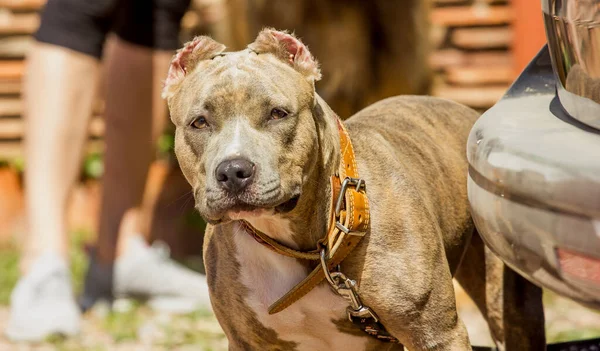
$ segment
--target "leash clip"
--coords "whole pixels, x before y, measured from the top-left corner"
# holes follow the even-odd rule
[[[321,265],[324,271],[326,279],[334,291],[348,302],[350,306],[347,307],[347,314],[350,321],[353,322],[353,318],[357,318],[364,319],[369,318],[376,322],[380,321],[378,317],[369,307],[364,306],[356,289],[356,281],[349,278],[346,275],[339,271],[339,265],[338,267],[338,271],[330,272],[327,262],[326,249],[322,248],[320,252]]]

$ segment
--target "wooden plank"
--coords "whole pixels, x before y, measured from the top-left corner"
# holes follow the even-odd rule
[[[478,66],[505,65],[513,64],[513,58],[512,54],[508,51],[488,51],[486,52],[477,52],[465,53],[465,64],[469,65]]]
[[[505,93],[509,86],[507,85],[472,87],[467,87],[451,86],[443,84],[439,84],[433,88],[433,95],[436,96],[452,100],[476,108],[488,108],[494,105]]]
[[[444,7],[432,9],[431,20],[433,24],[449,27],[459,27],[483,25],[497,25],[510,23],[513,18],[513,13],[510,7],[502,5],[496,6],[482,6],[474,6]]]
[[[433,0],[432,2],[434,6],[452,6],[468,4],[503,4],[507,3],[507,0]]]
[[[91,119],[89,126],[89,135],[93,137],[99,138],[104,136],[105,128],[105,123],[104,118],[97,116]]]
[[[24,68],[25,70],[25,65],[24,61],[20,60],[0,60],[0,80],[6,80],[19,79],[23,76]]]
[[[0,141],[0,160],[8,160],[12,159],[21,158],[24,156],[24,151],[23,146],[21,141],[12,141],[6,142]],[[88,140],[85,146],[86,153],[99,153],[103,152],[104,148],[104,142],[101,140]]]
[[[465,57],[465,53],[459,50],[455,49],[441,49],[443,50],[438,50],[432,53],[429,58],[429,63],[432,69],[438,71],[443,69],[449,66],[460,65],[464,65]]]
[[[14,36],[2,38],[0,40],[0,57],[5,58],[23,58],[34,41],[32,37],[28,35],[22,35],[18,36]]]
[[[436,70],[442,70],[448,67],[455,66],[494,66],[499,65],[503,66],[513,64],[512,55],[507,51],[495,51],[467,52],[456,49],[445,49],[432,52],[429,62],[432,68]]]
[[[22,139],[24,135],[25,131],[25,127],[24,120],[20,118],[0,118],[0,140],[5,140]],[[101,117],[93,117],[90,122],[89,129],[89,135],[93,137],[98,138],[103,136],[105,130],[105,126],[104,121]]]
[[[439,48],[446,44],[449,29],[443,26],[435,25],[431,25],[429,32],[429,39],[430,47],[434,49]]]
[[[13,13],[7,10],[0,10],[0,35],[15,34],[31,34],[36,31],[39,25],[39,15],[36,13]]]
[[[514,75],[513,67],[509,64],[504,66],[482,66],[476,67],[470,66],[458,66],[448,67],[446,71],[446,81],[449,83],[459,85],[470,85],[509,84],[513,81]]]
[[[19,118],[0,118],[0,140],[13,139],[21,139],[23,135],[23,120]]]
[[[0,117],[5,117],[20,116],[22,113],[22,103],[21,99],[17,98],[0,98]]]
[[[4,117],[21,116],[23,112],[23,101],[18,97],[0,97],[0,117]],[[99,115],[103,114],[104,108],[104,102],[98,99],[94,103],[92,110],[92,115]]]
[[[441,6],[456,5],[460,5],[469,4],[470,2],[470,0],[433,0],[432,2],[434,6]]]
[[[481,49],[504,48],[510,47],[513,37],[513,32],[511,27],[495,27],[487,28],[458,28],[453,30],[451,34],[451,41],[454,46],[466,49]]]
[[[3,79],[1,80],[0,81],[0,94],[3,95],[13,95],[20,94],[21,88],[21,80],[19,79]]]
[[[0,0],[0,8],[19,11],[36,11],[40,9],[46,4],[46,0]]]

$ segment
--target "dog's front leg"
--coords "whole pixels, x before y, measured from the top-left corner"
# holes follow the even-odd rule
[[[420,261],[418,270],[414,262],[406,269],[390,269],[384,266],[373,269],[373,273],[377,272],[376,279],[372,279],[375,275],[363,275],[363,283],[361,289],[365,304],[371,307],[379,316],[382,323],[390,333],[396,337],[411,351],[426,350],[450,350],[454,351],[471,350],[470,344],[466,328],[458,316],[450,271],[444,261],[445,257],[442,252],[438,257],[430,255],[431,261],[424,264]],[[430,264],[430,269],[421,268]]]

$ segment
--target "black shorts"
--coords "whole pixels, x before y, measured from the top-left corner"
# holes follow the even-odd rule
[[[165,50],[175,50],[180,46],[178,38],[181,19],[189,6],[190,0],[48,0],[46,5],[41,15],[41,25],[34,37],[39,41],[64,47],[99,58],[102,56],[102,50],[107,33],[111,31],[115,33],[122,39],[132,43],[150,48]]]

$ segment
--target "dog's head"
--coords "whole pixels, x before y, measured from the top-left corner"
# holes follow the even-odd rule
[[[172,119],[176,126],[175,151],[184,174],[192,186],[198,210],[210,223],[268,213],[289,212],[295,208],[309,174],[316,163],[318,148],[317,125],[313,116],[316,105],[314,82],[320,78],[319,66],[304,44],[290,34],[265,28],[245,51],[223,53],[226,47],[207,37],[199,37],[186,44],[173,58],[163,93],[168,100]]]

